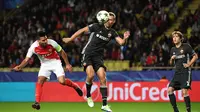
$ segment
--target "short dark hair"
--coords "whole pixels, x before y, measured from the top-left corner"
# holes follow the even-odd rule
[[[40,31],[36,34],[38,34],[38,38],[46,36],[46,32],[42,31]]]

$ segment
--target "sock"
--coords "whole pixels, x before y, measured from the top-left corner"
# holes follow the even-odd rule
[[[38,103],[40,103],[42,92],[42,84],[38,83],[36,83],[36,88],[35,97],[35,101]]]
[[[103,86],[105,87],[100,87],[100,91],[102,95],[102,100],[103,106],[107,105],[107,87]]]
[[[91,95],[90,90],[91,92],[92,83],[90,83],[86,82],[86,86],[87,94],[87,98],[90,97],[91,97]]]
[[[191,112],[190,97],[189,96],[185,96],[187,97],[184,97],[184,99],[186,106],[187,112]]]
[[[170,93],[169,97],[171,105],[173,106],[174,112],[179,112],[176,102],[176,98],[174,94],[175,93],[171,94]]]
[[[66,81],[66,85],[75,89],[79,87],[73,82],[69,79],[64,80]]]

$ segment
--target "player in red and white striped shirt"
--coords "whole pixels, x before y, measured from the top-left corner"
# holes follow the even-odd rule
[[[60,84],[74,88],[79,95],[80,96],[84,95],[83,94],[82,90],[78,87],[79,86],[67,78],[65,80],[65,75],[60,58],[58,54],[58,52],[60,53],[66,65],[66,69],[70,72],[72,72],[72,67],[69,62],[67,58],[67,54],[66,53],[58,43],[51,39],[48,39],[44,32],[39,32],[39,38],[33,43],[29,49],[25,59],[22,62],[22,63],[14,68],[13,68],[14,70],[19,71],[24,67],[26,66],[29,60],[33,54],[36,54],[40,60],[41,63],[40,70],[38,74],[38,80],[36,85],[35,100],[36,102],[31,106],[35,109],[39,110],[40,108],[40,101],[42,94],[42,87],[45,81],[46,81],[50,78],[51,72],[54,72],[56,75]]]

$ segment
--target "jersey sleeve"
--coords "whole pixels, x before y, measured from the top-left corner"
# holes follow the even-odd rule
[[[89,33],[94,32],[98,29],[98,25],[99,24],[96,23],[88,25],[89,31]]]
[[[26,56],[27,57],[31,58],[34,53],[34,46],[32,44],[30,48],[29,48],[27,53]]]
[[[118,33],[114,30],[112,32],[112,38],[120,37]]]
[[[48,39],[48,43],[52,45],[56,50],[58,52],[60,52],[62,49],[62,47],[55,41],[51,39]]]
[[[192,56],[196,53],[195,52],[189,44],[185,44],[187,45],[187,53],[191,56]]]

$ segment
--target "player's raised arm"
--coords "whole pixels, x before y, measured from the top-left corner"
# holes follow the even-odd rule
[[[130,31],[126,31],[124,34],[124,35],[123,39],[119,37],[117,37],[115,38],[118,44],[120,45],[124,45],[129,37],[130,35]]]
[[[89,30],[88,26],[85,27],[80,29],[74,33],[71,37],[72,38],[65,38],[61,39],[64,41],[62,42],[68,43],[72,41],[76,38],[78,37],[83,33],[87,33]]]

